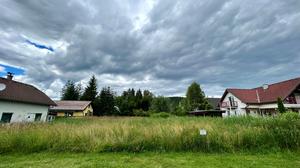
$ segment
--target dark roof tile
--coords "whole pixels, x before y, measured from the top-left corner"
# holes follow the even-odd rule
[[[3,100],[10,101],[14,101],[28,103],[44,105],[56,105],[47,95],[32,85],[26,84],[12,80],[7,79],[5,78],[1,78],[0,76],[0,83],[5,85],[5,89],[1,91],[0,92],[0,99]]]

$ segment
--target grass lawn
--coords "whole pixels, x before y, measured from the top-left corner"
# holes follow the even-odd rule
[[[267,167],[271,168],[278,167],[282,168],[286,167],[291,168],[295,167],[296,168],[300,167],[300,153],[288,153],[288,152],[272,154],[222,154],[188,153],[177,152],[157,153],[150,152],[140,153],[127,153],[119,152],[117,153],[78,153],[80,154],[72,153],[46,153],[24,154],[12,154],[0,155],[0,167],[15,167],[60,167],[112,167],[110,168],[135,167],[151,168],[160,167],[181,168],[188,167],[186,168],[197,167],[223,167],[221,168],[230,167],[244,167],[242,168],[258,167],[262,168]]]

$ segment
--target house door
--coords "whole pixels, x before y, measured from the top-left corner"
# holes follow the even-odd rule
[[[6,123],[10,123],[12,116],[13,113],[2,113],[1,122]]]

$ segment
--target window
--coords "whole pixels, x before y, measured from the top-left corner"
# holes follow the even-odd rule
[[[48,123],[49,122],[53,121],[55,117],[52,115],[48,115],[47,118]]]
[[[35,116],[35,121],[41,121],[42,114],[40,113],[36,113]]]
[[[73,116],[73,112],[65,112],[65,117],[72,117]]]
[[[230,106],[233,107],[235,106],[234,102],[234,98],[233,97],[229,97]]]
[[[6,123],[10,123],[13,113],[2,113],[1,122]]]

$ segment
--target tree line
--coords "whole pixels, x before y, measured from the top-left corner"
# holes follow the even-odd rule
[[[131,88],[122,92],[122,94],[118,96],[110,87],[103,87],[98,93],[97,80],[93,75],[86,86],[83,90],[81,85],[77,84],[73,81],[69,80],[62,89],[61,100],[81,100],[92,101],[92,106],[94,111],[94,115],[99,116],[107,115],[126,116],[148,116],[152,113],[156,113],[163,112],[170,113],[176,115],[186,115],[189,111],[196,110],[207,110],[212,109],[212,107],[207,100],[203,91],[198,83],[194,82],[187,89],[185,98],[179,97],[172,97],[156,96],[148,90],[144,90]]]

